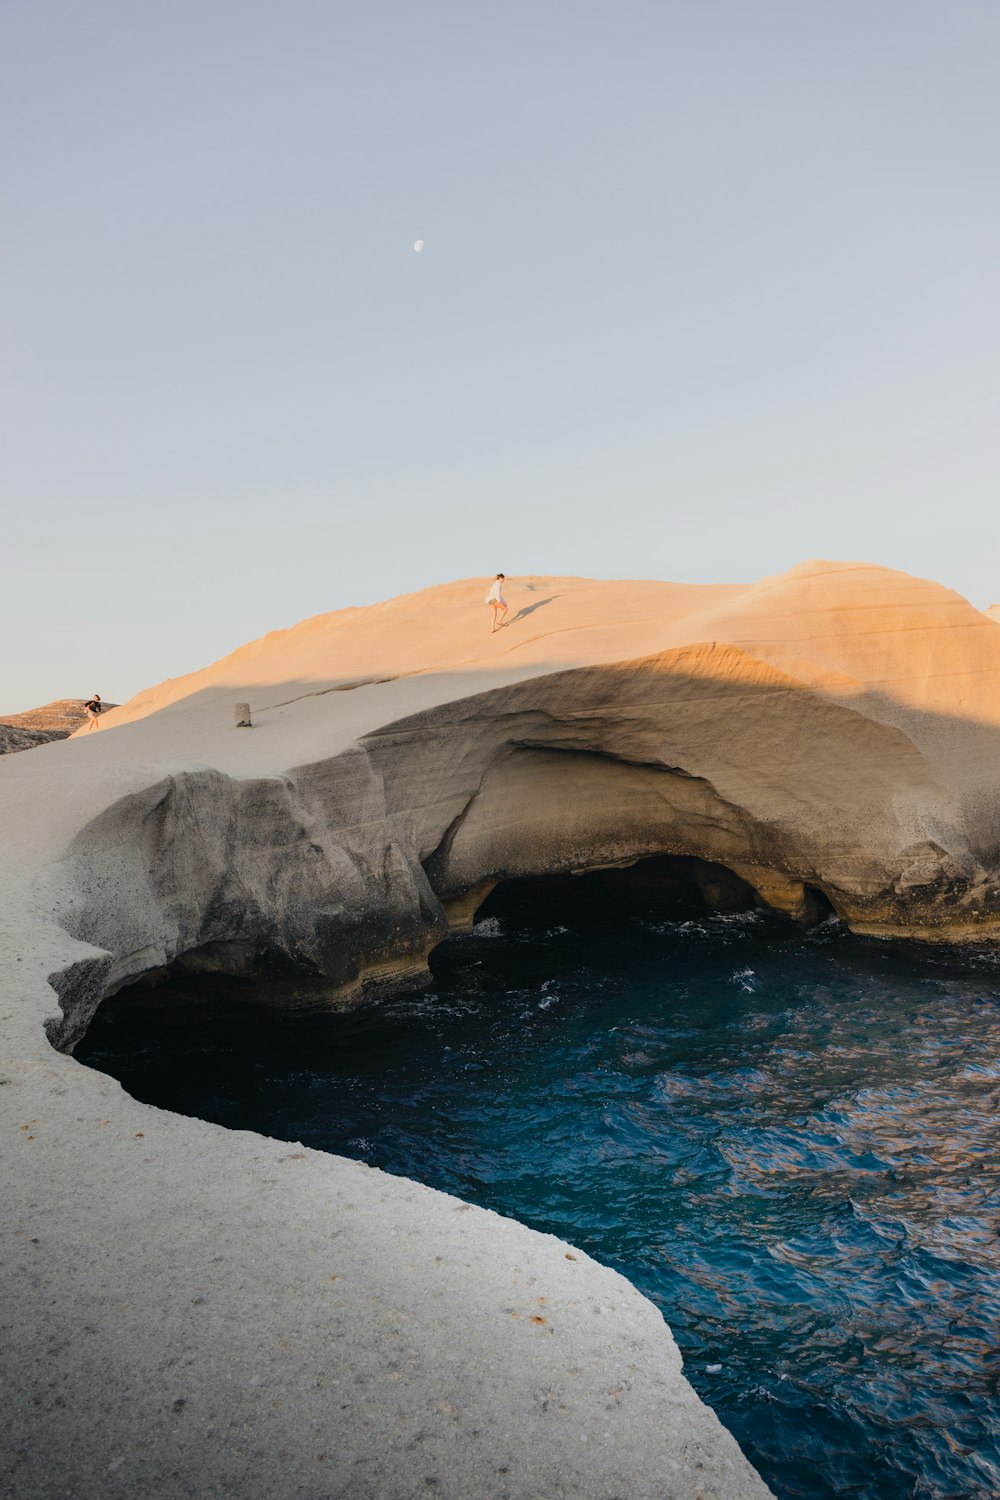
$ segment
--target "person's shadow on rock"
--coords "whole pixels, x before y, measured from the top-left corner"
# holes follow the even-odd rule
[[[538,609],[558,598],[558,595],[553,595],[548,598],[540,600],[527,606],[521,608],[510,620],[506,622],[508,626],[528,616]]]

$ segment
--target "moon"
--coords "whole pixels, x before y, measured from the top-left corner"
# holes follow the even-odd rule
[[[424,247],[424,241],[421,239],[417,239],[413,244],[413,248],[415,252],[420,253]]]

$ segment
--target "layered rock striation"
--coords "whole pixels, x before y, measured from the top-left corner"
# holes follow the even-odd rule
[[[949,591],[877,568],[816,564],[744,590],[682,592],[682,615],[670,586],[533,581],[548,610],[542,635],[528,604],[485,670],[481,659],[443,664],[435,642],[425,671],[414,666],[407,634],[392,661],[384,638],[408,622],[377,606],[368,643],[362,612],[324,619],[257,644],[191,680],[169,685],[108,716],[117,743],[185,742],[193,758],[204,735],[222,748],[223,698],[250,696],[257,727],[211,763],[166,770],[113,801],[79,831],[66,850],[63,926],[105,956],[95,972],[60,986],[66,1020],[53,1039],[65,1046],[80,1034],[99,995],[174,962],[246,973],[268,970],[317,981],[315,996],[350,1000],[377,986],[420,982],[433,946],[463,925],[499,881],[612,866],[666,853],[721,864],[749,885],[763,903],[797,920],[831,909],[857,933],[935,941],[990,941],[1000,928],[1000,805],[993,772],[1000,746],[1000,638],[991,622]],[[347,645],[346,679],[309,682],[319,644],[330,667]],[[437,616],[455,606],[447,590],[422,605]],[[626,641],[659,648],[616,660]],[[563,597],[585,617],[561,623]],[[467,628],[448,643],[472,650]]]

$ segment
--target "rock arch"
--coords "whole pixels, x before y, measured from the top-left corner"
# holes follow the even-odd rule
[[[58,983],[66,1022],[52,1031],[57,1045],[72,1046],[102,995],[180,959],[223,970],[264,965],[315,980],[318,993],[339,1004],[376,989],[425,983],[428,955],[444,936],[467,927],[488,891],[500,881],[625,865],[652,856],[686,857],[725,867],[775,910],[805,920],[815,911],[815,892],[858,931],[930,932],[966,901],[983,874],[949,853],[942,834],[944,795],[906,734],[825,698],[733,647],[699,646],[621,664],[551,673],[435,707],[364,736],[345,752],[269,778],[239,780],[210,769],[174,775],[115,804],[85,829],[70,850],[71,895],[61,903],[62,925],[106,954]]]

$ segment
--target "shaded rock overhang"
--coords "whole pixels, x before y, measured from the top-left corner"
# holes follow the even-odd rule
[[[973,847],[963,812],[903,730],[827,698],[735,647],[703,644],[632,661],[552,673],[433,707],[364,735],[343,752],[274,777],[237,779],[211,767],[172,774],[109,807],[82,831],[68,853],[69,893],[59,917],[65,929],[100,952],[52,978],[64,1016],[50,1031],[56,1046],[73,1047],[103,995],[176,962],[240,973],[275,971],[311,978],[334,1003],[425,981],[429,953],[447,935],[468,925],[479,903],[498,882],[620,865],[654,855],[686,856],[724,866],[755,890],[764,904],[795,919],[808,915],[814,891],[857,933],[941,941],[988,939],[1000,927],[1000,896],[993,889],[994,850]]]
[[[489,885],[545,861],[583,868],[624,842],[629,858],[667,840],[703,851],[728,839],[772,905],[809,874],[857,931],[971,942],[995,937],[1000,808],[1000,639],[994,623],[940,586],[862,564],[813,562],[757,584],[714,587],[547,578],[522,580],[524,630],[474,640],[483,589],[468,581],[310,621],[252,642],[200,672],[149,688],[84,740],[0,759],[0,986],[4,1038],[0,1098],[5,1137],[5,1417],[13,1439],[0,1454],[0,1472],[18,1498],[132,1490],[155,1472],[165,1496],[233,1488],[262,1500],[284,1491],[318,1492],[316,1433],[327,1433],[339,1472],[382,1494],[412,1490],[414,1438],[431,1426],[450,1494],[485,1495],[496,1466],[521,1500],[560,1490],[658,1500],[703,1488],[732,1497],[767,1493],[713,1415],[694,1398],[661,1315],[615,1274],[551,1239],[417,1185],[346,1161],[145,1107],[44,1040],[69,1049],[104,993],[174,958],[232,967],[282,961],[342,995],[420,975],[430,943],[468,915]],[[543,1293],[557,1316],[542,1334],[520,1313]],[[254,701],[254,735],[231,731],[233,698]],[[281,1401],[249,1377],[279,1358]],[[454,1396],[455,1419],[428,1412],[428,1386]],[[536,1395],[555,1383],[561,1403],[541,1416]],[[611,1440],[580,1447],[598,1423]]]

